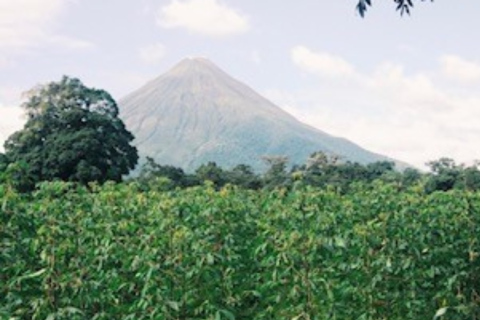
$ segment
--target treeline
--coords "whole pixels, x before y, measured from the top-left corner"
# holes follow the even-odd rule
[[[147,158],[146,162],[142,167],[139,177],[135,179],[145,188],[175,189],[201,185],[208,181],[218,189],[228,184],[247,189],[257,190],[261,189],[290,188],[296,184],[301,184],[321,188],[328,188],[343,193],[348,192],[354,184],[367,184],[376,180],[380,180],[394,184],[400,189],[405,189],[417,184],[426,193],[431,193],[437,191],[447,191],[453,189],[475,191],[480,189],[480,171],[476,165],[468,166],[461,164],[456,164],[454,160],[447,158],[443,158],[428,163],[430,173],[425,173],[413,168],[407,168],[403,170],[397,170],[394,162],[384,161],[376,162],[364,165],[359,163],[347,161],[342,163],[338,157],[326,155],[322,152],[315,152],[307,160],[305,164],[289,167],[288,158],[278,156],[264,157],[268,169],[262,173],[256,173],[250,165],[241,164],[231,169],[225,169],[213,162],[202,165],[192,173],[187,173],[182,169],[174,166],[157,164],[152,158]]]
[[[241,164],[229,169],[221,167],[215,162],[209,162],[200,166],[190,174],[178,166],[158,164],[153,158],[147,157],[137,176],[128,178],[124,180],[139,182],[144,190],[165,190],[182,189],[202,185],[208,181],[217,189],[230,185],[251,190],[285,188],[289,189],[296,185],[303,185],[326,189],[331,189],[343,194],[348,192],[355,184],[369,184],[376,180],[380,180],[394,184],[398,189],[404,190],[412,186],[416,185],[427,194],[437,191],[462,190],[475,191],[480,190],[480,171],[477,163],[470,166],[459,164],[449,158],[444,158],[426,163],[431,170],[425,173],[410,167],[403,170],[398,170],[393,162],[381,161],[363,165],[356,162],[340,161],[338,157],[328,155],[322,152],[315,152],[308,158],[304,164],[290,166],[287,157],[279,156],[263,157],[267,168],[263,173],[256,172],[250,165]],[[9,185],[21,192],[29,192],[35,190],[35,186],[44,181],[63,180],[59,178],[36,180],[29,175],[29,164],[22,162],[9,162],[6,156],[0,153],[0,183]]]
[[[23,129],[12,134],[4,144],[5,154],[0,153],[0,184],[6,184],[21,192],[32,192],[43,181],[64,181],[87,185],[94,183],[102,184],[108,181],[121,182],[137,165],[139,157],[136,147],[131,144],[135,137],[127,129],[119,116],[118,106],[112,97],[104,90],[86,87],[79,79],[64,77],[58,82],[53,82],[34,88],[26,93],[27,100],[23,105],[27,121]],[[417,184],[426,193],[456,189],[473,191],[480,189],[480,172],[477,165],[470,166],[458,165],[452,159],[444,158],[429,163],[430,173],[422,173],[412,168],[397,170],[393,162],[384,161],[363,165],[355,162],[343,161],[337,157],[316,151],[301,165],[291,165],[285,156],[264,156],[267,169],[261,173],[255,172],[250,165],[241,164],[233,168],[222,168],[213,161],[200,166],[191,174],[175,166],[159,164],[149,157],[141,167],[139,177],[135,178],[146,189],[175,189],[201,185],[209,180],[217,190],[226,185],[233,185],[246,189],[257,190],[261,189],[290,188],[296,184],[332,189],[341,193],[347,193],[355,183],[369,183],[380,179],[394,184],[401,190]]]

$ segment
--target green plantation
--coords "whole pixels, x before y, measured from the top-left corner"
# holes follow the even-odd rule
[[[137,182],[83,186],[60,182],[41,183],[34,193],[23,196],[7,186],[0,187],[0,319],[7,319],[272,319],[480,319],[480,193],[458,190],[425,194],[420,188],[398,189],[395,185],[381,182],[354,185],[349,193],[341,194],[330,188],[322,189],[295,185],[290,189],[252,191],[226,186],[218,190],[209,185],[166,191],[144,191]]]

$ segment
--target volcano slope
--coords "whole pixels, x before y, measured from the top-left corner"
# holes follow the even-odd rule
[[[291,164],[302,164],[315,150],[339,156],[343,159],[364,164],[392,159],[370,152],[343,138],[335,137],[301,122],[244,84],[234,79],[206,58],[189,58],[183,60],[166,73],[151,81],[119,101],[120,113],[128,128],[136,137],[135,143],[142,159],[150,155],[157,163],[178,166],[190,172],[202,164],[212,161],[225,168],[230,168],[239,164],[248,164],[258,171],[264,168],[263,156],[274,155],[287,156]]]

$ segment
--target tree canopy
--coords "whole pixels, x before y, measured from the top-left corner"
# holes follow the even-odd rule
[[[471,165],[459,164],[449,158],[442,158],[426,163],[430,168],[430,172],[423,172],[411,167],[401,170],[396,170],[394,162],[385,161],[363,164],[343,160],[337,156],[326,154],[320,150],[311,154],[303,164],[288,165],[288,158],[281,156],[267,156],[263,158],[268,167],[263,173],[256,173],[250,166],[241,164],[233,168],[223,168],[212,162],[202,165],[193,173],[185,173],[182,169],[169,165],[159,165],[151,158],[147,158],[147,162],[143,165],[140,175],[137,180],[142,190],[170,190],[176,188],[185,188],[202,184],[208,180],[217,190],[229,184],[245,189],[257,190],[262,189],[284,189],[289,190],[300,185],[323,189],[330,189],[343,194],[354,192],[359,184],[372,186],[375,181],[392,184],[399,190],[405,190],[414,186],[428,194],[440,191],[461,190],[476,191],[480,190],[480,162]]]
[[[393,0],[396,6],[396,10],[399,11],[401,15],[406,14],[404,13],[410,14],[410,10],[414,7],[414,0]],[[359,0],[359,1],[356,7],[357,10],[362,17],[364,17],[366,12],[368,8],[372,6],[372,0]],[[420,0],[421,2],[426,1],[424,0]],[[432,2],[435,0],[429,0]]]
[[[119,112],[116,102],[107,91],[87,87],[78,79],[64,76],[59,82],[53,82],[36,87],[26,93],[27,100],[22,106],[27,114],[27,122],[23,129],[10,136],[4,145],[6,157],[9,163],[23,163],[27,165],[26,173],[33,182],[57,179],[85,183],[92,181],[104,182],[108,180],[119,181],[121,177],[135,167],[138,160],[138,156],[136,148],[130,144],[134,138],[118,116]]]

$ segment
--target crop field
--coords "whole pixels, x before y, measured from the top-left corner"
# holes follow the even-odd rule
[[[143,191],[136,183],[108,184],[101,186],[80,187],[66,183],[44,183],[31,195],[21,195],[0,185],[0,319],[106,319],[249,319],[338,319],[392,320],[417,319],[480,319],[480,194],[463,191],[438,192],[428,195],[415,190],[399,191],[394,185],[382,183],[358,185],[346,194],[306,187],[271,191],[247,191],[228,186],[217,191],[208,185],[175,191]]]

